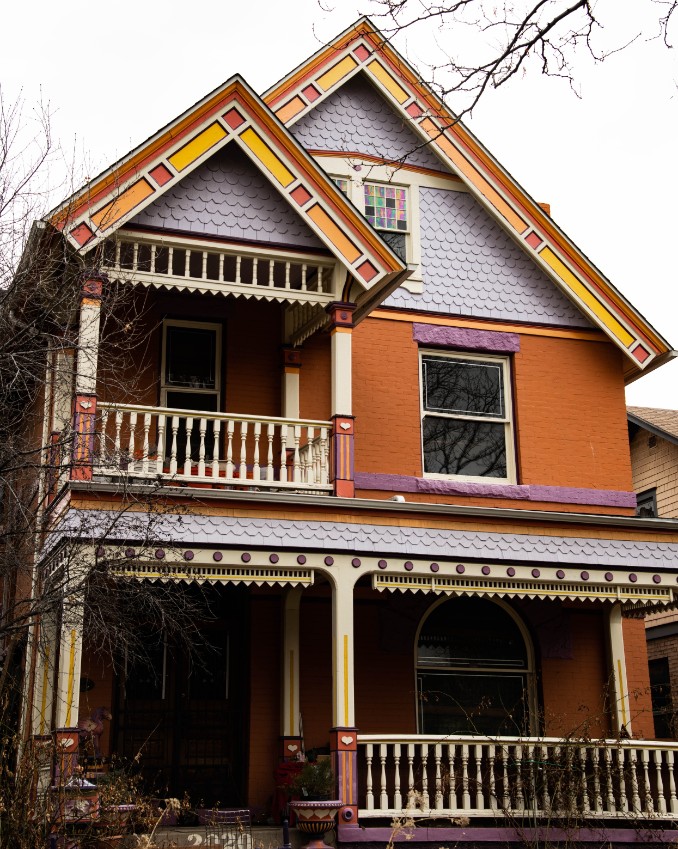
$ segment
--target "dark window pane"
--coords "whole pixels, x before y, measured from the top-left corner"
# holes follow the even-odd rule
[[[418,642],[418,666],[457,667],[527,668],[527,654],[524,639],[514,619],[501,607],[482,598],[452,599],[437,607],[427,618],[422,627]]]
[[[425,357],[423,361],[424,399],[425,409],[438,412],[455,413],[483,416],[504,417],[504,402],[502,368],[500,364],[491,363],[469,362],[444,358]]]
[[[424,673],[419,675],[420,733],[444,736],[450,734],[480,734],[489,736],[508,735],[515,736],[527,733],[526,678],[522,674]]]
[[[167,326],[166,352],[166,384],[199,388],[216,388],[216,333],[212,330],[171,326]]]
[[[380,235],[398,257],[405,262],[407,261],[406,242],[406,237],[404,233],[380,231]]]
[[[461,475],[505,478],[507,475],[505,429],[503,424],[484,422],[459,420],[427,416],[423,423],[424,470],[428,473],[451,475]]]
[[[658,517],[656,498],[656,489],[654,488],[637,494],[636,516],[643,518],[654,518]]]

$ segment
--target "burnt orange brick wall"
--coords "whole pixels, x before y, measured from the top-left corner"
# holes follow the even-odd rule
[[[300,617],[300,709],[303,725],[304,741],[306,749],[326,746],[329,742],[329,731],[332,726],[332,611],[330,595],[320,588],[316,590],[306,591],[302,599]]]
[[[251,680],[249,706],[250,727],[249,734],[249,765],[247,798],[249,806],[267,809],[274,790],[273,773],[278,760],[280,725],[280,689],[281,679],[280,656],[281,624],[281,601],[279,596],[260,596],[253,590],[250,612],[250,637],[251,641],[250,658]]]
[[[612,344],[522,335],[520,353],[515,356],[515,400],[521,483],[631,491],[632,483],[622,368],[622,355]]]
[[[412,340],[412,328],[411,323],[366,319],[355,330],[353,336],[353,364],[354,368],[353,393],[354,413],[356,417],[355,462],[356,471],[417,476],[422,475],[418,347]]]
[[[518,483],[631,491],[632,481],[626,422],[622,355],[611,343],[523,334],[520,339],[522,349],[513,358],[515,429],[518,452]],[[354,330],[354,410],[356,417],[356,470],[419,477],[422,473],[418,346],[413,342],[411,322],[368,318]],[[517,506],[532,506],[528,503],[513,503]],[[445,500],[437,494],[435,500]]]
[[[623,619],[623,625],[624,647],[626,659],[626,669],[628,681],[629,705],[632,721],[632,731],[635,738],[653,739],[655,735],[651,699],[647,647],[644,621],[637,619]]]
[[[319,334],[305,342],[301,350],[300,389],[300,418],[328,420],[331,414],[331,342],[329,334]]]
[[[541,661],[541,681],[544,709],[544,734],[555,737],[574,736],[606,737],[610,732],[610,719],[606,709],[606,695],[609,678],[607,655],[607,618],[603,610],[584,611],[574,608],[567,610],[572,643],[572,658],[553,658],[543,657]]]

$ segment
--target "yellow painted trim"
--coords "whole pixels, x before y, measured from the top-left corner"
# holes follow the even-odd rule
[[[487,330],[498,332],[513,332],[523,335],[539,336],[608,343],[609,341],[602,331],[578,330],[566,330],[550,327],[536,327],[492,322],[472,319],[452,318],[443,315],[437,316],[426,316],[408,312],[394,312],[377,309],[370,313],[368,319],[372,319],[429,324],[443,326],[469,328]]]
[[[65,723],[65,727],[71,727],[71,719],[74,688],[75,653],[77,634],[76,629],[71,629],[70,638],[69,663],[67,691],[67,703]]]
[[[371,72],[376,79],[385,87],[401,105],[411,98],[407,91],[401,86],[397,82],[378,60],[375,59],[366,66],[367,70]]]
[[[330,217],[320,205],[316,203],[307,212],[308,217],[316,224],[342,255],[346,259],[349,264],[353,264],[361,255],[359,250]]]
[[[316,82],[325,92],[342,79],[355,68],[357,67],[357,63],[355,59],[349,55],[333,66],[319,77]]]
[[[548,246],[539,251],[539,255],[563,281],[592,311],[596,316],[627,349],[635,339],[600,301],[569,269],[555,254]]]
[[[227,136],[227,133],[221,125],[215,122],[209,126],[167,159],[177,171],[181,171],[193,162],[205,152]]]
[[[285,188],[294,181],[295,177],[278,157],[255,131],[250,127],[245,130],[240,136],[240,138],[258,160],[276,179]]]
[[[155,190],[146,179],[141,179],[135,183],[91,216],[91,220],[99,229],[107,229],[136,206],[153,194]]]
[[[347,634],[345,634],[343,647],[344,661],[344,725],[349,726],[349,638]]]
[[[44,659],[42,689],[40,715],[40,733],[41,735],[45,733],[46,710],[47,698],[48,677],[49,671],[50,646],[48,644],[45,648],[45,654]]]
[[[290,672],[289,677],[289,712],[290,716],[289,721],[290,721],[289,732],[290,736],[294,736],[295,731],[294,726],[294,650],[290,650],[289,655],[289,668]]]
[[[618,668],[619,690],[619,698],[621,703],[622,719],[623,724],[626,726],[627,722],[626,703],[624,694],[625,688],[623,671],[621,658],[617,660]]]

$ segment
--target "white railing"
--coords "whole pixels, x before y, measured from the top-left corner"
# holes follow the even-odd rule
[[[179,484],[206,483],[217,486],[330,491],[329,474],[329,441],[331,422],[300,420],[106,403],[98,406],[94,469],[96,475],[150,479],[159,477]]]
[[[566,741],[554,738],[493,738],[452,736],[442,737],[415,735],[358,735],[358,764],[360,817],[391,817],[405,812],[414,817],[460,815],[482,817],[503,812],[540,818],[551,817],[633,818],[638,816],[668,819],[677,817],[676,774],[678,767],[678,743],[604,740],[587,742]]]
[[[149,237],[129,237],[108,241],[104,247],[103,270],[113,278],[129,278],[148,285],[171,285],[203,291],[229,291],[251,297],[326,304],[334,298],[333,283],[334,262],[302,253],[275,251],[262,247],[255,250],[204,241],[172,241]]]

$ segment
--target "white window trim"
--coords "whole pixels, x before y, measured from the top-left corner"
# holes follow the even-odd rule
[[[365,182],[395,185],[408,190],[408,204],[407,263],[412,275],[402,284],[402,288],[413,294],[421,294],[423,290],[423,280],[421,268],[420,221],[420,187],[438,188],[469,193],[465,185],[452,175],[439,177],[407,168],[382,165],[356,157],[319,156],[313,157],[332,178],[339,178],[349,181],[349,198],[359,211],[364,214],[364,203],[363,186]]]
[[[487,484],[516,484],[516,469],[515,460],[510,358],[505,356],[443,351],[439,349],[419,349],[419,367],[420,429],[422,468],[423,477],[435,480],[451,480],[463,482],[473,482]],[[478,421],[496,423],[503,423],[506,449],[506,462],[507,476],[502,478],[489,476],[449,475],[426,472],[423,440],[424,430],[423,424],[425,415],[462,421]],[[442,413],[433,412],[425,409],[424,392],[423,359],[429,356],[460,361],[492,362],[501,365],[503,382],[505,414],[503,418],[497,417]]]
[[[212,323],[196,321],[165,319],[163,323],[162,338],[162,349],[160,385],[161,393],[160,403],[163,408],[167,406],[167,392],[178,392],[190,394],[212,394],[217,396],[217,411],[222,409],[221,384],[222,340],[222,325],[218,323]],[[197,387],[189,387],[166,383],[166,369],[167,331],[168,327],[174,327],[209,330],[215,331],[215,385],[213,389]]]

